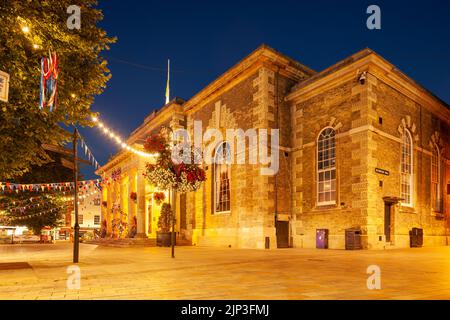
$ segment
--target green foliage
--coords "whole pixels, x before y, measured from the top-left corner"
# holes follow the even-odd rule
[[[39,183],[47,183],[64,182],[68,182],[73,181],[74,177],[73,170],[63,166],[61,163],[61,155],[52,152],[48,152],[48,154],[52,160],[48,163],[41,166],[35,165],[31,166],[30,170],[22,176],[14,179],[14,183],[26,184]],[[79,180],[83,179],[81,174],[79,174]]]
[[[173,216],[172,210],[170,204],[167,203],[163,203],[161,208],[160,215],[158,221],[158,227],[161,231],[162,232],[170,232],[171,224]]]
[[[106,61],[100,55],[102,51],[109,49],[109,44],[114,43],[117,39],[108,37],[105,31],[96,26],[103,18],[102,12],[94,7],[96,0],[0,0],[0,69],[10,74],[9,103],[0,102],[0,180],[10,179],[28,172],[32,165],[41,165],[50,161],[50,157],[41,147],[42,143],[53,144],[68,142],[69,134],[62,127],[77,123],[82,126],[92,125],[90,119],[93,114],[90,108],[96,95],[101,94],[111,76]],[[59,58],[58,103],[57,110],[51,113],[47,110],[39,111],[40,69],[40,58],[48,55],[49,50],[57,53]],[[81,30],[69,30],[66,23],[69,16],[67,7],[74,4],[81,6]],[[24,24],[31,30],[27,34],[21,31]],[[33,48],[33,44],[39,45],[38,49]]]

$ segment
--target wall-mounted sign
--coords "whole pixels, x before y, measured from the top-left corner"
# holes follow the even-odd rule
[[[376,173],[384,175],[389,176],[389,174],[390,174],[388,170],[383,169],[379,168],[375,168],[375,171]]]
[[[6,73],[2,71],[0,71],[0,101],[7,102],[8,102],[9,83],[9,74]]]

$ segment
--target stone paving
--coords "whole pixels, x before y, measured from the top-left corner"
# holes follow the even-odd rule
[[[67,285],[67,267],[71,265],[72,249],[69,243],[54,244],[0,245],[0,299],[291,299],[450,299],[450,247],[390,250],[382,251],[349,251],[300,249],[252,250],[221,248],[176,247],[176,259],[170,258],[170,248],[141,247],[123,248],[99,247],[95,245],[81,244],[80,250],[81,286],[79,290],[68,290]],[[366,271],[371,264],[381,267],[381,290],[368,290],[366,283],[369,276]]]

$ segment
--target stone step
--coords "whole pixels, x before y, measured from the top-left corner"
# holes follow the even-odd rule
[[[101,238],[97,239],[82,242],[86,244],[91,244],[104,246],[119,247],[145,246],[156,246],[156,238],[125,238],[117,239],[105,238]],[[190,240],[177,238],[176,243],[177,246],[192,246],[192,241]]]
[[[92,244],[104,246],[119,247],[145,246],[156,246],[156,239],[127,238],[119,239],[101,238],[103,239],[97,239],[93,240],[85,241],[82,243],[88,244]]]

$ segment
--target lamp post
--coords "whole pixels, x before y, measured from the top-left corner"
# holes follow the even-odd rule
[[[172,217],[171,222],[172,226],[171,239],[171,257],[175,259],[175,240],[176,242],[175,236],[175,232],[176,202],[176,191],[173,187],[170,193],[170,199],[172,210]],[[174,132],[172,128],[168,126],[162,126],[161,128],[167,129],[171,131],[172,135],[172,140]]]
[[[79,259],[79,232],[78,209],[78,168],[77,149],[78,131],[75,127],[73,135],[73,146],[74,168],[74,215],[75,219],[74,230],[74,236],[73,259],[73,263],[78,263]]]

